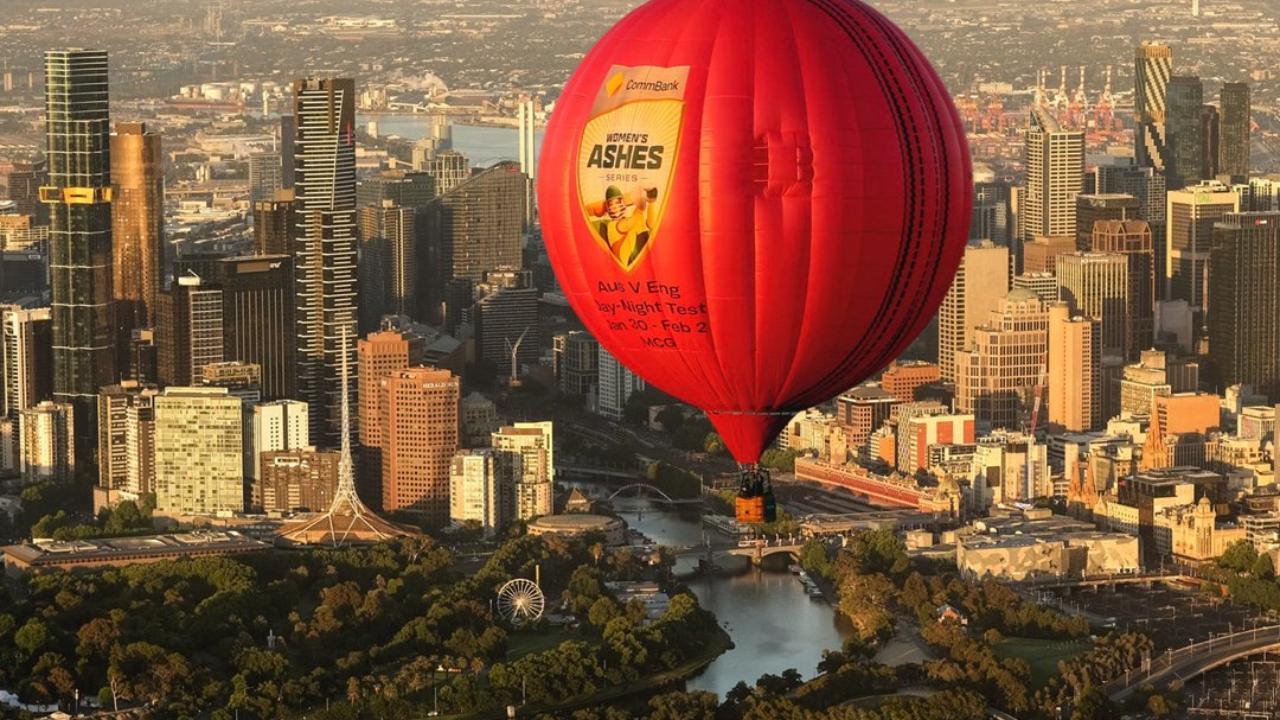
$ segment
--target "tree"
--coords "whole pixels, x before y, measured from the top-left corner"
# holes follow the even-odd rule
[[[715,720],[718,703],[715,693],[703,692],[671,692],[651,698],[649,705],[651,711],[647,720]]]
[[[1252,543],[1246,540],[1239,540],[1227,548],[1218,559],[1218,566],[1241,573],[1250,572],[1258,558],[1258,554]]]
[[[670,404],[662,408],[656,415],[656,419],[662,426],[665,432],[669,434],[674,434],[679,431],[685,420],[684,413],[681,407],[675,404]]]
[[[1260,580],[1273,580],[1275,577],[1275,569],[1270,554],[1266,553],[1260,553],[1251,568],[1251,574],[1256,578]]]
[[[14,644],[25,656],[30,657],[34,656],[46,647],[50,641],[50,632],[47,625],[38,619],[33,617],[26,622],[14,635]]]

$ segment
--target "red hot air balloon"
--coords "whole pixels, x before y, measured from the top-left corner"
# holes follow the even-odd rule
[[[538,182],[539,209],[548,251],[567,299],[594,336],[612,355],[655,386],[705,411],[743,470],[738,512],[741,521],[771,520],[774,508],[767,473],[756,467],[761,453],[796,412],[825,401],[874,374],[899,354],[923,329],[945,294],[966,243],[971,201],[971,169],[962,126],[939,77],[904,32],[859,0],[651,0],[622,19],[592,48],[557,100],[543,144]]]

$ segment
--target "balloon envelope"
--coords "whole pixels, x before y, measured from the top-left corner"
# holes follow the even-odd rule
[[[910,40],[878,12],[853,0],[653,0],[621,19],[590,51],[555,104],[539,164],[538,201],[545,242],[563,291],[590,332],[610,354],[657,387],[705,411],[738,461],[751,464],[795,412],[827,400],[870,376],[898,355],[927,324],[948,288],[966,241],[971,203],[971,171],[963,129],[940,79]]]

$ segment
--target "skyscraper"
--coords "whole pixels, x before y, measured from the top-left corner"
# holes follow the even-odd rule
[[[1020,260],[1021,254],[1014,245],[1018,241],[1016,223],[1013,212],[1012,187],[1006,182],[974,182],[974,196],[969,236],[970,243],[987,238],[997,245],[1011,247],[1011,258]]]
[[[1105,220],[1132,220],[1139,216],[1140,203],[1136,197],[1125,194],[1111,194],[1093,193],[1078,195],[1076,200],[1077,220],[1077,235],[1076,248],[1082,250],[1089,248],[1095,223]]]
[[[269,507],[264,500],[264,485],[262,478],[263,454],[274,451],[300,450],[310,446],[309,433],[308,404],[293,400],[278,400],[254,405],[252,409],[251,431],[246,450],[246,475],[252,504],[259,507]],[[328,507],[326,503],[319,505],[304,505],[313,509]]]
[[[1214,223],[1228,213],[1238,212],[1240,199],[1231,189],[1217,182],[1210,181],[1169,193],[1167,202],[1166,261],[1164,274],[1168,289],[1165,296],[1170,299],[1187,301],[1191,311],[1193,333],[1200,335],[1204,322],[1204,295],[1208,272],[1209,247],[1212,241]]]
[[[1042,382],[1047,349],[1047,311],[1040,298],[1029,290],[1017,289],[1010,291],[985,322],[974,329],[969,348],[956,353],[956,411],[972,414],[980,425],[997,428],[1017,428],[1024,419],[1033,387]]]
[[[1220,150],[1220,115],[1216,106],[1206,104],[1201,107],[1200,121],[1201,143],[1200,162],[1201,172],[1200,179],[1213,179],[1219,174]]]
[[[499,375],[511,375],[513,351],[517,365],[536,362],[539,354],[538,339],[538,292],[532,285],[530,271],[512,268],[497,268],[485,273],[484,282],[477,286],[479,298],[472,311],[476,334],[476,358],[492,363],[497,368]]]
[[[355,81],[343,78],[294,80],[293,88],[297,135],[294,145],[296,222],[294,233],[295,315],[297,330],[297,394],[311,406],[312,440],[319,445],[336,446],[341,425],[339,389],[340,335],[355,336],[357,321],[357,261],[354,109]],[[347,348],[348,360],[354,363],[354,348]]]
[[[357,182],[357,206],[362,207],[382,207],[386,201],[391,201],[394,205],[408,208],[417,209],[425,207],[436,194],[436,179],[429,173],[420,171],[386,170]]]
[[[532,224],[534,217],[534,207],[535,201],[533,189],[536,178],[536,149],[535,134],[536,128],[535,105],[532,99],[522,97],[517,107],[519,136],[518,151],[520,171],[526,176],[527,187],[526,192],[526,224]]]
[[[0,362],[3,370],[0,381],[0,419],[18,420],[19,411],[52,397],[52,328],[50,308],[21,309],[15,306],[0,306]]]
[[[297,123],[294,115],[282,114],[280,118],[280,131],[281,186],[284,190],[294,188],[296,170],[295,147],[297,132]]]
[[[260,152],[249,155],[248,164],[250,202],[255,204],[259,202],[271,200],[279,190],[283,188],[282,173],[282,161],[280,155],[275,152]]]
[[[74,405],[75,437],[82,460],[92,458],[96,443],[97,389],[116,381],[115,333],[110,269],[112,265],[110,142],[108,107],[108,63],[106,51],[71,49],[45,52],[46,149],[49,165],[48,186],[41,188],[41,200],[50,206],[50,268],[52,299],[54,398]]]
[[[571,395],[582,396],[588,395],[598,383],[598,342],[586,331],[571,331],[553,337],[553,352],[555,377],[560,391]]]
[[[1025,242],[1037,236],[1074,236],[1076,232],[1075,197],[1083,191],[1084,149],[1084,135],[1082,131],[1064,130],[1045,108],[1037,107],[1031,110],[1030,122],[1025,135],[1025,157],[1026,173],[1025,192],[1019,206],[1019,220],[1021,224],[1021,236]]]
[[[1099,374],[1099,323],[1095,320],[1078,316],[1072,317],[1067,303],[1057,303],[1049,307],[1048,381],[1047,396],[1049,426],[1070,432],[1080,432],[1093,429],[1100,424],[1101,406],[1101,386]]]
[[[161,384],[168,386],[190,386],[196,384],[206,364],[222,362],[224,358],[223,311],[222,291],[196,275],[190,274],[179,277],[174,286],[159,295],[157,324],[158,348],[158,373]]]
[[[126,381],[119,384],[103,387],[99,396],[99,487],[118,493],[120,499],[138,499],[142,494],[151,492],[154,479],[153,455],[154,421],[153,399],[159,392],[152,386],[145,386],[133,381]]]
[[[1167,114],[1165,127],[1167,152],[1165,158],[1168,188],[1175,189],[1198,183],[1204,173],[1201,163],[1203,148],[1203,140],[1201,132],[1201,113],[1203,105],[1203,86],[1200,78],[1192,76],[1173,76],[1168,83],[1166,97]]]
[[[986,241],[967,246],[956,274],[939,310],[939,363],[942,378],[954,382],[956,378],[955,354],[969,347],[973,329],[986,320],[1009,290],[1009,272],[1008,249]]]
[[[1272,403],[1280,401],[1280,212],[1227,214],[1215,223],[1209,263],[1208,309],[1209,345],[1211,363],[1219,388],[1239,383],[1252,385],[1255,391],[1265,394]]]
[[[416,315],[418,311],[417,282],[419,277],[417,254],[415,209],[395,204],[395,200],[384,200],[380,206],[366,206],[359,209],[360,258],[360,330],[366,333],[376,329],[382,316],[387,314]]]
[[[1151,346],[1154,333],[1155,279],[1154,242],[1152,230],[1146,221],[1139,220],[1111,221],[1095,223],[1089,249],[1095,252],[1123,254],[1128,260],[1128,338],[1126,342],[1129,360],[1137,360],[1141,352]]]
[[[392,372],[381,380],[382,462],[382,487],[383,509],[387,511],[402,510],[422,515],[429,523],[440,525],[447,523],[449,515],[449,477],[451,460],[459,447],[459,379],[448,371],[429,368],[411,368]]]
[[[148,129],[144,123],[122,123],[116,123],[116,131],[111,137],[112,223],[112,295],[115,302],[117,366],[122,375],[129,372],[129,352],[133,330],[153,327],[156,320],[157,299],[164,271],[164,202],[163,159],[160,135]]]
[[[1231,176],[1233,182],[1241,182],[1249,175],[1250,165],[1251,97],[1250,85],[1242,82],[1228,82],[1223,85],[1220,94],[1220,136],[1218,169],[1220,173]]]
[[[627,403],[633,393],[643,390],[645,386],[645,381],[616,359],[602,346],[597,345],[598,382],[597,403],[596,411],[601,415],[614,420],[622,420]]]
[[[1172,72],[1172,51],[1168,45],[1144,42],[1137,48],[1135,62],[1135,111],[1136,117],[1135,154],[1138,166],[1164,171],[1166,162],[1165,133],[1167,88]]]
[[[163,515],[213,515],[244,511],[244,502],[242,402],[224,388],[206,387],[169,387],[153,399],[155,421],[154,438],[156,513]]]
[[[292,254],[291,232],[295,222],[294,213],[294,193],[292,189],[276,191],[269,199],[253,202],[253,224],[255,253],[259,255],[271,255]]]
[[[425,272],[418,290],[422,303],[419,318],[425,321],[440,320],[439,306],[448,282],[457,279],[481,282],[486,272],[501,267],[521,267],[525,201],[527,179],[515,163],[500,163],[437,197],[427,206],[423,236],[426,245],[419,257],[419,266]]]
[[[293,397],[295,390],[294,306],[292,257],[285,255],[261,255],[222,259],[216,281],[222,295],[222,328],[223,354],[225,359],[257,364],[261,367],[262,398],[267,401]]]
[[[451,459],[449,499],[451,521],[455,523],[477,522],[488,536],[513,520],[514,486],[522,471],[520,454],[485,448],[461,451]]]
[[[444,149],[418,159],[415,154],[415,160],[412,166],[415,171],[422,171],[434,178],[436,195],[441,195],[452,190],[468,180],[471,176],[470,162],[465,154],[451,149]]]
[[[71,404],[46,401],[19,411],[19,451],[20,467],[24,481],[28,483],[43,481],[70,483],[75,477],[78,454],[76,450],[74,408]]]
[[[1128,357],[1128,287],[1128,260],[1124,255],[1092,252],[1077,252],[1059,257],[1057,274],[1059,286],[1059,299],[1067,303],[1072,314],[1092,318],[1100,322],[1100,357],[1122,359]]]
[[[503,427],[492,435],[492,447],[497,450],[518,454],[521,458],[519,466],[521,470],[514,485],[514,518],[520,520],[527,520],[553,513],[554,487],[554,456],[553,423],[549,421],[535,422],[518,422],[513,425]]]
[[[382,380],[393,371],[406,369],[421,363],[422,343],[400,332],[384,331],[373,333],[357,342],[357,362],[359,373],[357,381],[358,413],[357,419],[360,456],[359,490],[362,496],[379,499],[383,496],[380,487],[382,468]]]

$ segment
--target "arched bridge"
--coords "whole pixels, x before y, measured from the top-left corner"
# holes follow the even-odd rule
[[[1280,649],[1280,624],[1241,631],[1212,638],[1176,649],[1172,649],[1147,661],[1145,668],[1129,673],[1113,682],[1107,689],[1112,700],[1121,701],[1138,688],[1148,683],[1157,686],[1175,679],[1187,680],[1226,664],[1246,657]]]
[[[731,548],[725,551],[729,554],[751,558],[753,563],[758,564],[766,557],[779,554],[786,554],[798,559],[804,541],[801,537],[795,535],[791,536],[775,536],[771,538],[766,537],[740,541],[738,547]]]
[[[698,504],[702,502],[701,498],[687,498],[679,499],[673,498],[656,486],[646,483],[631,483],[621,487],[609,495],[608,499],[612,500],[625,492],[632,490],[641,490],[658,496],[663,502],[674,505],[687,504]]]

